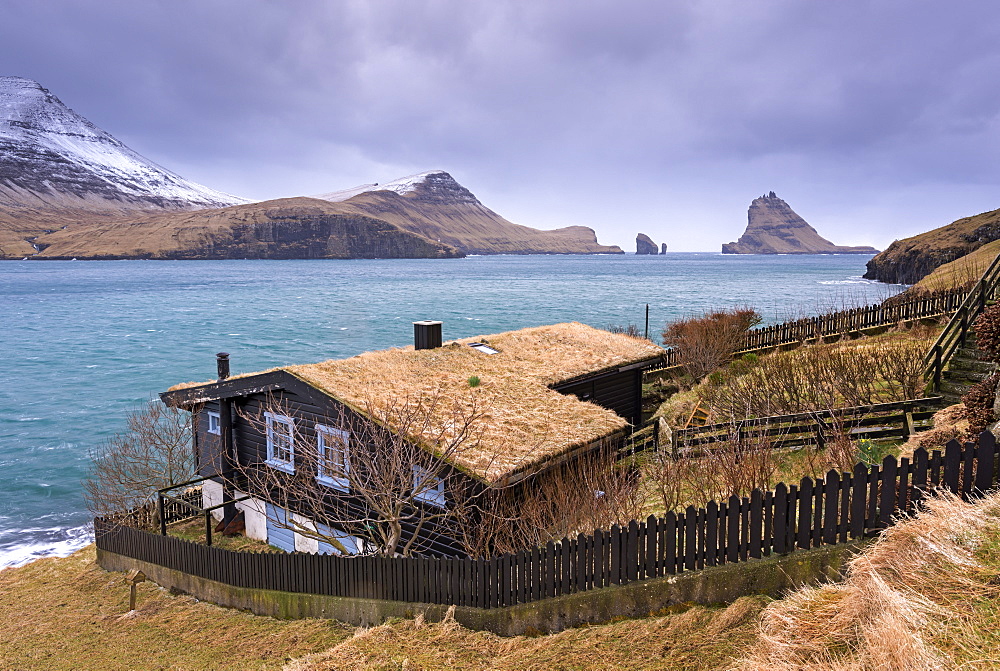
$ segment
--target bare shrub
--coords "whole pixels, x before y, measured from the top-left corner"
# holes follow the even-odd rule
[[[89,512],[95,516],[124,523],[152,526],[156,525],[155,510],[155,495],[157,490],[179,484],[194,478],[196,466],[192,445],[192,414],[185,411],[166,406],[157,399],[134,408],[127,414],[125,431],[114,435],[91,453],[91,465],[82,481],[85,502]]]
[[[976,346],[984,359],[996,362],[1000,361],[1000,303],[996,303],[985,308],[975,321],[973,327],[976,337]]]
[[[234,465],[237,474],[232,486],[243,488],[281,508],[299,514],[270,522],[307,537],[330,544],[342,552],[348,552],[336,530],[367,541],[370,548],[384,556],[409,556],[427,550],[421,544],[421,532],[448,525],[456,506],[447,504],[458,496],[467,507],[474,504],[465,484],[467,477],[451,467],[451,461],[464,451],[478,448],[476,425],[483,412],[474,401],[452,404],[449,422],[434,421],[443,411],[437,405],[448,401],[432,399],[401,399],[378,411],[384,423],[359,416],[327,418],[325,425],[336,430],[331,435],[345,436],[348,444],[334,447],[346,453],[346,459],[332,465],[328,453],[321,456],[318,441],[309,423],[294,421],[294,473],[267,466],[264,454],[255,463]],[[267,413],[293,416],[277,399],[271,399],[255,412],[240,415],[251,426],[264,435]],[[317,477],[325,474],[333,480],[334,486],[317,483]],[[434,449],[427,449],[406,436],[419,436]]]
[[[543,546],[548,542],[628,522],[641,516],[644,500],[638,469],[629,463],[616,461],[616,450],[608,446],[564,465],[534,476],[521,486],[492,491],[477,502],[476,507],[462,506],[466,510],[473,509],[480,526],[465,528],[464,542],[470,556],[485,557]]]
[[[926,347],[925,341],[907,338],[873,339],[848,346],[833,344],[806,345],[792,351],[771,354],[752,361],[737,361],[702,390],[702,396],[718,415],[736,420],[754,417],[815,411],[820,409],[864,405],[918,398],[923,392],[922,360]]]
[[[998,383],[1000,379],[1000,374],[994,373],[984,380],[972,386],[962,398],[962,402],[965,407],[964,417],[969,423],[969,432],[973,437],[977,436],[989,426],[996,419],[993,408],[996,399]]]
[[[646,339],[646,337],[642,330],[636,324],[630,323],[626,325],[621,325],[609,324],[605,330],[611,333],[627,335],[634,338]]]
[[[735,425],[728,440],[708,445],[683,448],[677,459],[662,453],[648,459],[645,465],[646,482],[659,495],[665,511],[677,510],[690,505],[701,507],[712,501],[726,501],[730,496],[747,497],[755,489],[769,490],[777,470],[779,459],[768,437],[759,433],[742,433]]]
[[[747,332],[761,322],[761,316],[750,307],[738,307],[733,309],[716,311],[700,317],[689,317],[669,324],[663,329],[662,337],[665,345],[679,350],[681,363],[687,374],[696,380],[701,379],[730,360]]]

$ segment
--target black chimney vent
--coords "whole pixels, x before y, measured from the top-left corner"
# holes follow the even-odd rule
[[[230,374],[230,370],[229,353],[223,352],[219,352],[217,355],[217,362],[218,380],[224,380],[228,378]]]
[[[437,348],[442,346],[442,321],[435,321],[426,320],[413,322],[414,330],[414,346],[416,350]]]

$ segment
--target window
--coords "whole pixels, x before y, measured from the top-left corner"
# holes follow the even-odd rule
[[[267,464],[273,467],[290,473],[294,473],[294,421],[289,417],[266,412],[265,417],[266,422]]]
[[[415,499],[419,501],[440,507],[445,507],[445,484],[443,479],[435,475],[429,470],[415,464],[413,468]]]
[[[487,354],[496,354],[500,352],[484,343],[469,343],[469,346],[475,349],[480,352]]]
[[[207,412],[208,418],[208,427],[207,432],[210,434],[221,435],[221,418],[220,413],[211,411]]]
[[[349,468],[348,458],[349,438],[350,434],[346,431],[317,424],[316,429],[317,448],[318,456],[317,481],[323,484],[345,490],[349,488],[348,472]]]

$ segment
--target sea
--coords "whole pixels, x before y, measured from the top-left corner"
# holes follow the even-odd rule
[[[656,256],[616,255],[475,256],[448,260],[0,261],[0,567],[19,565],[43,556],[65,555],[92,542],[93,535],[80,484],[96,447],[123,428],[125,414],[175,383],[214,379],[216,352],[230,352],[233,374],[353,355],[371,350],[411,344],[414,320],[442,320],[445,340],[575,320],[600,328],[633,324],[656,341],[666,322],[718,308],[752,305],[768,323],[881,301],[904,288],[862,280],[867,255],[749,256],[708,253],[670,253]]]

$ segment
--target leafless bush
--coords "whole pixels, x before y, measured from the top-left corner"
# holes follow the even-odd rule
[[[761,316],[750,307],[740,307],[727,310],[716,311],[700,317],[691,317],[668,324],[662,332],[664,345],[680,350],[681,363],[687,373],[695,380],[699,380],[715,370],[731,359],[733,353],[738,347],[747,331],[761,322]]]
[[[185,482],[194,478],[196,466],[192,445],[192,426],[191,413],[164,405],[157,399],[135,408],[126,415],[126,428],[109,439],[91,453],[91,463],[87,474],[82,481],[86,506],[94,516],[140,526],[155,526],[155,496],[156,490]]]
[[[325,440],[323,456],[316,436],[305,422],[294,422],[294,472],[287,472],[264,463],[265,454],[255,463],[235,465],[238,485],[242,480],[249,491],[279,507],[299,514],[271,522],[289,529],[305,537],[328,543],[342,552],[348,552],[336,530],[367,541],[381,556],[409,556],[427,549],[421,546],[422,532],[430,532],[433,527],[446,527],[457,512],[450,502],[459,497],[467,508],[475,504],[467,489],[466,478],[450,464],[465,451],[478,448],[476,425],[483,412],[474,401],[445,408],[438,407],[447,401],[432,399],[403,399],[369,414],[381,417],[381,422],[359,416],[327,418],[325,425],[335,430],[326,436],[339,436],[346,444],[333,445],[333,454],[344,454],[333,459]],[[253,414],[243,414],[243,419],[262,434],[266,432],[266,414],[271,413],[290,416],[290,412],[273,398]],[[317,477],[326,475],[333,486],[317,482]],[[429,450],[410,437],[419,435]],[[443,413],[448,416],[448,421],[439,421]]]
[[[626,325],[621,325],[609,324],[606,330],[611,333],[627,335],[631,337],[645,339],[646,337],[642,330],[635,324],[630,323]]]
[[[665,454],[658,454],[647,461],[645,475],[654,490],[660,497],[665,510],[670,511],[690,505],[703,506],[710,501],[724,501],[733,496],[742,497],[749,496],[754,489],[769,489],[777,471],[779,459],[768,437],[758,432],[742,432],[734,425],[728,440],[701,447],[685,448],[687,453],[675,458]]]
[[[627,463],[616,463],[615,449],[608,447],[531,478],[520,487],[495,490],[478,502],[475,511],[479,526],[466,526],[463,540],[470,556],[484,557],[538,547],[548,542],[628,522],[640,516],[644,502],[638,470]]]
[[[828,408],[865,405],[919,398],[923,393],[922,359],[926,349],[926,341],[907,338],[874,339],[869,342],[847,346],[836,344],[803,346],[795,350],[760,357],[751,363],[738,361],[704,390],[705,400],[719,415],[737,420],[746,418],[813,411]]]

